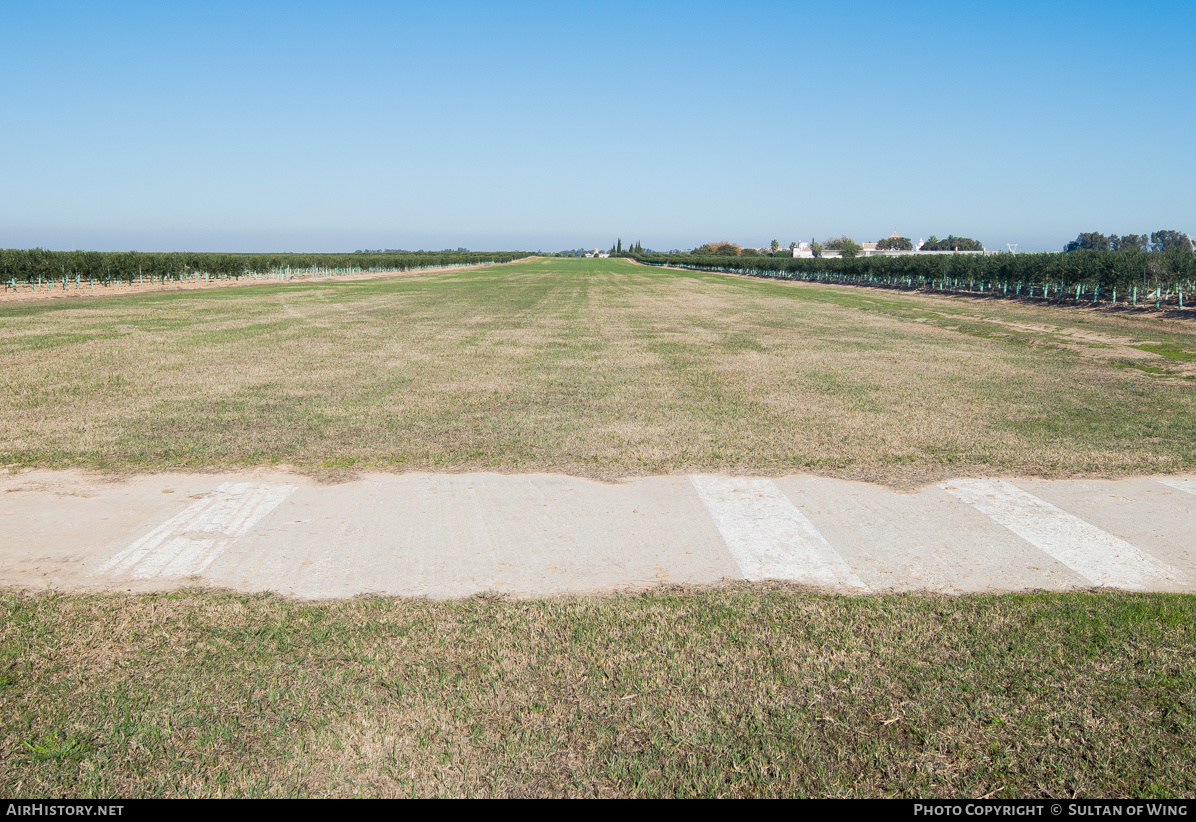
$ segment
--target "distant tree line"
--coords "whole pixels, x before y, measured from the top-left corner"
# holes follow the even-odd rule
[[[691,256],[748,257],[766,256],[775,257],[780,253],[780,243],[774,239],[767,250],[742,247],[738,244],[726,241],[703,244],[689,252]],[[819,242],[812,239],[809,245],[814,257],[821,257],[824,251],[835,251],[843,258],[854,258],[862,252],[863,246],[844,234]],[[926,251],[983,251],[984,247],[978,240],[952,235],[942,241],[932,235],[920,248]],[[877,242],[877,251],[915,251],[912,240],[904,237],[888,237]],[[794,241],[781,256],[791,257],[798,244]],[[631,253],[641,253],[633,249]]]
[[[721,241],[713,243],[706,243],[692,250],[690,254],[694,256],[709,256],[732,257],[740,256],[742,252],[742,248],[739,244],[726,241]]]
[[[952,290],[964,287],[985,289],[983,293],[993,293],[993,289],[1012,296],[1060,293],[1088,294],[1095,299],[1111,299],[1116,288],[1123,299],[1132,293],[1161,291],[1174,294],[1196,290],[1196,255],[1181,243],[1160,251],[1080,249],[1072,252],[924,255],[822,258],[794,257],[741,257],[683,254],[646,254],[637,256],[642,262],[783,278],[880,284],[908,288],[928,288]]]
[[[984,246],[979,241],[969,238],[950,235],[945,239],[940,240],[933,235],[921,245],[920,251],[984,251]]]
[[[529,252],[363,252],[334,254],[302,253],[250,254],[233,253],[52,251],[37,248],[33,249],[0,249],[0,278],[6,283],[56,279],[62,277],[102,280],[106,278],[127,281],[143,278],[154,278],[199,275],[234,277],[265,274],[287,270],[298,273],[324,271],[385,271],[488,262],[506,262],[528,256]]]
[[[356,254],[393,254],[397,253],[401,254],[414,253],[405,249],[378,249],[374,250],[366,249],[360,249],[353,252]],[[442,249],[440,253],[469,252],[469,248],[459,247],[455,249]],[[416,253],[430,253],[420,248]]]
[[[1069,253],[1082,250],[1099,251],[1152,251],[1158,253],[1165,253],[1174,250],[1191,254],[1194,250],[1192,240],[1187,234],[1172,230],[1160,230],[1150,234],[1106,235],[1096,232],[1080,233],[1076,239],[1066,244],[1064,251]]]
[[[845,235],[825,239],[819,246],[819,255],[823,250],[838,251],[841,257],[850,258],[856,257],[862,249],[861,245]]]
[[[637,241],[636,243],[631,244],[624,248],[620,237],[616,242],[610,249],[608,253],[612,256],[623,256],[635,254],[643,254],[644,250],[641,243]]]

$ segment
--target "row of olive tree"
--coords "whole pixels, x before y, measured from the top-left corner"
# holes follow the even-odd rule
[[[324,271],[398,271],[435,266],[503,262],[528,256],[528,252],[415,252],[326,254],[312,253],[243,254],[231,253],[50,251],[36,248],[32,249],[0,249],[0,276],[5,284],[12,281],[25,282],[64,277],[104,280],[134,280],[140,277],[158,278],[200,275],[236,277],[285,271],[298,273]]]
[[[636,256],[645,263],[734,272],[789,279],[810,279],[888,285],[896,287],[956,289],[963,285],[990,293],[995,289],[1008,294],[1026,294],[1030,286],[1053,293],[1081,293],[1111,299],[1115,287],[1122,295],[1133,293],[1130,289],[1186,291],[1196,290],[1196,255],[1174,247],[1166,252],[1136,251],[1111,252],[1084,250],[1068,253],[964,254],[821,258],[758,257],[754,258],[653,254]]]

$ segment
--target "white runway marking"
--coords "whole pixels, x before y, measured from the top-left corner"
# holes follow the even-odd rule
[[[1196,479],[1173,479],[1170,478],[1157,480],[1160,482],[1171,487],[1196,495]]]
[[[863,590],[868,590],[823,536],[771,480],[700,476],[692,476],[691,481],[746,578],[750,580],[785,579],[826,586],[843,585]]]
[[[961,479],[939,484],[943,489],[982,512],[1023,539],[1054,558],[1097,586],[1141,590],[1152,584],[1178,580],[1179,573],[1129,543],[1003,480],[977,479]]]
[[[118,573],[131,572],[136,579],[157,576],[186,576],[201,573],[217,556],[248,531],[287,497],[295,489],[290,486],[256,486],[250,483],[223,483],[210,497],[196,502],[117,554],[99,567],[99,572]]]

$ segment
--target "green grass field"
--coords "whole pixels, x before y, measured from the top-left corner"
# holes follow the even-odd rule
[[[959,597],[838,597],[759,586],[701,592],[663,591],[631,597],[518,602],[479,598],[458,602],[366,599],[303,605],[278,598],[184,592],[154,596],[0,595],[0,793],[10,796],[556,796],[1192,796],[1196,789],[1196,597],[1100,594]]]
[[[1190,470],[1196,463],[1196,328],[1182,321],[651,269],[622,260],[544,260],[518,265],[367,280],[0,305],[0,464],[130,471],[286,464],[302,470],[451,470],[556,471],[602,477],[679,471],[814,472],[904,484],[964,474],[1106,475]]]

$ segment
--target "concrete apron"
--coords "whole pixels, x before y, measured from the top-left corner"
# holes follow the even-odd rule
[[[1145,591],[1196,591],[1196,478],[1138,478],[1113,481],[953,480],[904,495],[880,486],[808,476],[771,479],[706,476],[647,477],[612,484],[558,475],[439,474],[371,475],[339,485],[322,485],[301,476],[261,471],[237,474],[155,475],[109,480],[75,472],[34,472],[0,477],[0,584],[34,589],[143,591],[196,586],[272,592],[308,600],[370,594],[455,598],[490,591],[525,597],[596,593],[666,584],[703,585],[726,579],[783,579],[843,593],[921,590],[939,592],[1062,590],[1099,587]]]

